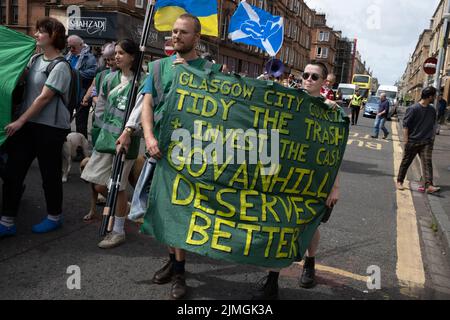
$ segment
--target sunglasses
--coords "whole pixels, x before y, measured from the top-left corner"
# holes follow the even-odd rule
[[[303,73],[302,78],[305,80],[307,80],[311,78],[313,81],[317,81],[322,77],[318,74],[314,73]]]

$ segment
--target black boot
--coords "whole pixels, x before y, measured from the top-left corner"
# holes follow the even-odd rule
[[[277,272],[269,272],[269,274],[265,279],[264,277],[265,282],[258,288],[256,293],[253,295],[252,300],[261,301],[275,300],[279,300],[279,292],[278,281],[279,273]]]
[[[165,284],[171,282],[174,274],[173,266],[174,262],[173,260],[169,260],[160,270],[156,271],[152,280],[153,283],[158,284]]]
[[[299,283],[300,287],[307,289],[313,288],[316,284],[315,275],[315,258],[313,257],[306,257],[304,266],[301,278]]]
[[[183,272],[183,274],[179,273],[181,274],[175,274],[174,277],[174,282],[173,282],[170,294],[171,298],[177,300],[183,299],[187,293],[187,287],[185,275]]]
[[[186,282],[185,273],[185,261],[179,261],[175,260],[173,263],[174,280],[172,286],[170,295],[172,299],[178,300],[183,298],[187,293],[188,289]]]

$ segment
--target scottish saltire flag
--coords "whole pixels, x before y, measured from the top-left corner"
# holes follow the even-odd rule
[[[171,31],[174,23],[179,16],[185,13],[189,13],[199,18],[202,26],[202,35],[218,36],[218,11],[217,0],[157,0],[155,7],[156,11],[154,20],[155,22],[155,28],[159,31]]]
[[[282,46],[284,37],[284,22],[282,17],[274,16],[267,12],[257,7],[250,5],[246,1],[242,1],[231,19],[229,29],[229,38],[233,41],[255,46],[264,50],[271,56],[276,56]]]

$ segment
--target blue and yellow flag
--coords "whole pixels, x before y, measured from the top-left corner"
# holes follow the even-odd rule
[[[155,7],[156,11],[154,20],[155,22],[155,28],[159,31],[171,31],[176,20],[179,16],[185,13],[191,14],[199,18],[202,26],[202,35],[214,36],[218,37],[218,17],[217,0],[157,0]]]

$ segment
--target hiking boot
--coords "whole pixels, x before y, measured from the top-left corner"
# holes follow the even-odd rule
[[[156,284],[166,284],[172,281],[172,278],[174,274],[173,267],[173,261],[169,260],[160,270],[156,271],[153,277],[152,282]]]
[[[112,233],[107,234],[105,238],[99,243],[98,242],[98,247],[102,249],[109,249],[117,247],[124,243],[126,239],[125,234],[126,233],[121,234],[114,232],[110,232]]]
[[[278,279],[268,276],[266,276],[260,280],[258,285],[257,292],[253,295],[252,300],[259,301],[279,300],[279,294]]]
[[[184,274],[176,274],[174,277],[174,281],[171,290],[170,294],[172,299],[178,300],[183,298],[186,294],[187,292],[187,288],[185,276]]]

